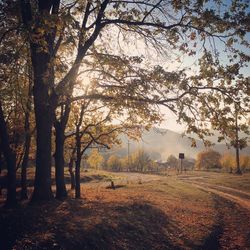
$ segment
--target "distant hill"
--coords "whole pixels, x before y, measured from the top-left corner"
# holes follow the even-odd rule
[[[191,140],[187,136],[183,136],[180,134],[170,130],[158,129],[153,128],[148,131],[144,132],[141,140],[138,142],[129,139],[129,149],[131,153],[139,149],[143,149],[149,154],[152,159],[165,161],[171,153],[177,157],[178,157],[179,153],[184,153],[186,158],[195,158],[200,151],[205,150],[204,143],[200,140],[196,140],[197,147],[191,147]],[[122,144],[121,146],[112,149],[106,153],[106,157],[112,154],[122,157],[127,156],[128,152],[128,139],[125,135],[121,136]],[[230,152],[234,152],[234,148],[228,149],[225,144],[216,144],[211,148],[221,153]],[[242,154],[250,154],[250,146],[241,151]]]

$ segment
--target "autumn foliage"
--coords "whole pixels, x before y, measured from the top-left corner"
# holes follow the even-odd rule
[[[217,168],[221,168],[221,164],[220,161],[221,157],[220,153],[217,152],[212,150],[205,150],[207,151],[200,152],[197,156],[197,158],[195,168],[199,170],[205,169],[205,170]]]

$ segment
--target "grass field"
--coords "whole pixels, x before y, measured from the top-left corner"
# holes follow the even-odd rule
[[[19,208],[12,210],[0,209],[0,249],[250,249],[250,212],[248,205],[250,198],[250,174],[239,176],[226,174],[202,172],[194,172],[176,176],[177,175],[166,176],[131,173],[112,173],[101,171],[90,171],[82,174],[82,200],[73,199],[73,192],[69,191],[69,198],[63,201],[53,201],[47,204],[28,205],[27,202],[22,203]],[[108,188],[111,179],[115,182],[116,190]]]
[[[245,173],[242,175],[238,175],[226,173],[207,172],[205,171],[192,171],[188,173],[188,177],[189,176],[197,177],[200,181],[211,184],[220,185],[233,188],[244,191],[249,191],[250,193],[250,173]]]

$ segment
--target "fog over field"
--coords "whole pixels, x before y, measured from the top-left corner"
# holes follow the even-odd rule
[[[180,152],[184,153],[186,158],[195,158],[198,153],[206,149],[202,141],[197,139],[196,141],[197,147],[191,147],[191,139],[188,138],[188,136],[184,136],[181,134],[170,130],[153,128],[148,131],[144,131],[142,138],[138,142],[130,139],[129,144],[130,154],[139,149],[143,149],[149,154],[152,159],[165,161],[171,153],[177,157]],[[125,136],[121,136],[122,144],[113,148],[106,153],[109,155],[114,154],[123,157],[127,156],[128,150],[128,138]],[[226,152],[235,153],[233,148],[228,149],[228,147],[224,144],[216,143],[216,138],[215,136],[210,139],[215,145],[210,148],[217,151],[222,154]],[[248,146],[241,151],[241,154],[250,154],[250,147]]]

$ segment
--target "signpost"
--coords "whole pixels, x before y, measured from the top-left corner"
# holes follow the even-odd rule
[[[180,165],[180,169],[182,174],[182,162],[185,156],[184,157],[184,153],[179,153]]]

